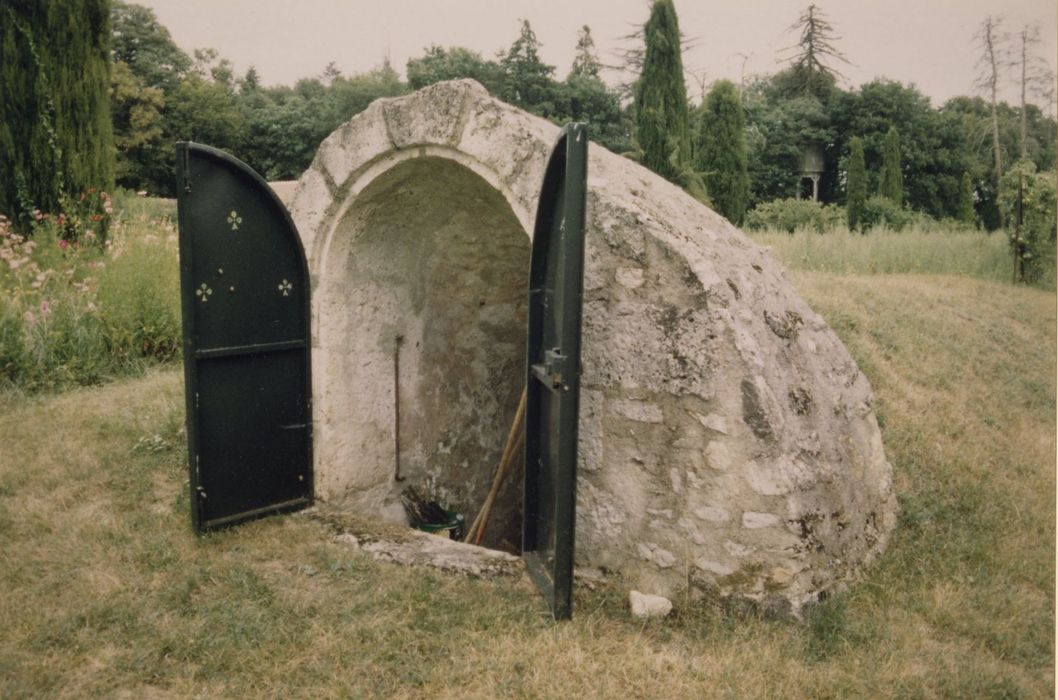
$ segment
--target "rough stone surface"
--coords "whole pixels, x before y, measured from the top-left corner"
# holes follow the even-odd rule
[[[884,548],[897,508],[867,381],[827,324],[798,297],[781,266],[723,218],[641,167],[592,143],[589,155],[576,556],[578,566],[619,571],[632,586],[669,595],[688,584],[755,601],[785,599],[794,609],[855,574]],[[306,248],[313,285],[313,354],[316,484],[321,499],[343,500],[364,514],[399,516],[394,469],[394,343],[404,337],[400,359],[401,465],[410,482],[471,515],[483,500],[522,387],[526,268],[532,219],[548,153],[558,134],[557,127],[492,98],[472,80],[437,84],[407,97],[380,100],[329,136],[297,186],[292,212]],[[499,500],[496,537],[516,541],[521,486],[516,474]]]
[[[662,596],[642,593],[633,589],[629,594],[629,603],[631,612],[634,617],[643,619],[665,617],[671,612],[673,606],[670,600]]]

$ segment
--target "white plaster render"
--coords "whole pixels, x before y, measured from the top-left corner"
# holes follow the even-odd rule
[[[895,520],[895,499],[867,382],[828,325],[797,296],[780,265],[722,217],[636,164],[592,143],[589,154],[576,558],[578,566],[618,569],[633,587],[669,596],[691,581],[730,596],[785,599],[793,609],[856,573],[882,550]],[[393,335],[404,335],[401,360],[402,464],[410,482],[453,500],[474,514],[495,464],[523,382],[524,292],[529,235],[546,159],[559,128],[492,98],[472,80],[437,84],[402,98],[379,100],[328,137],[298,185],[291,211],[306,248],[313,285],[313,355],[316,476],[320,498],[347,500],[367,515],[392,512],[401,486],[393,481]],[[501,497],[508,521],[517,520],[518,477]]]

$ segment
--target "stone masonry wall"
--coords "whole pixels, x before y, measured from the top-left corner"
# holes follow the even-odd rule
[[[643,167],[591,144],[589,165],[576,558],[578,565],[619,570],[632,587],[668,596],[689,585],[797,607],[853,575],[881,551],[895,522],[896,504],[868,383],[829,326],[795,292],[782,267],[723,218]],[[376,102],[325,140],[294,195],[293,214],[304,241],[314,285],[314,364],[317,477],[323,498],[347,498],[364,510],[396,516],[392,476],[353,450],[358,417],[348,397],[386,384],[381,367],[377,383],[362,377],[357,387],[335,371],[350,331],[343,326],[347,306],[360,303],[348,275],[360,234],[343,223],[362,193],[389,170],[416,158],[447,158],[479,177],[501,197],[512,220],[528,233],[548,152],[558,133],[557,127],[492,98],[472,80],[437,84],[408,96]],[[520,388],[506,386],[508,401]]]

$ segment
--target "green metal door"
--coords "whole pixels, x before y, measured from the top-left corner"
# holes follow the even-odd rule
[[[550,155],[538,204],[530,263],[523,541],[523,556],[532,577],[549,602],[555,619],[568,619],[572,612],[572,597],[582,293],[583,283],[584,229],[588,136],[585,124],[570,124],[565,127]]]
[[[192,521],[199,532],[274,513],[300,508],[311,504],[313,490],[309,342],[309,281],[302,244],[287,211],[264,180],[245,164],[222,151],[194,143],[178,143],[177,147],[178,209],[186,404]]]

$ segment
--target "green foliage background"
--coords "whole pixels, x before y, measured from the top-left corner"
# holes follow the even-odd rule
[[[108,93],[111,69],[109,58],[111,32],[109,0],[28,0],[0,6],[0,212],[5,212],[26,227],[33,209],[58,210],[62,199],[92,188],[111,188],[114,175],[114,153]]]

